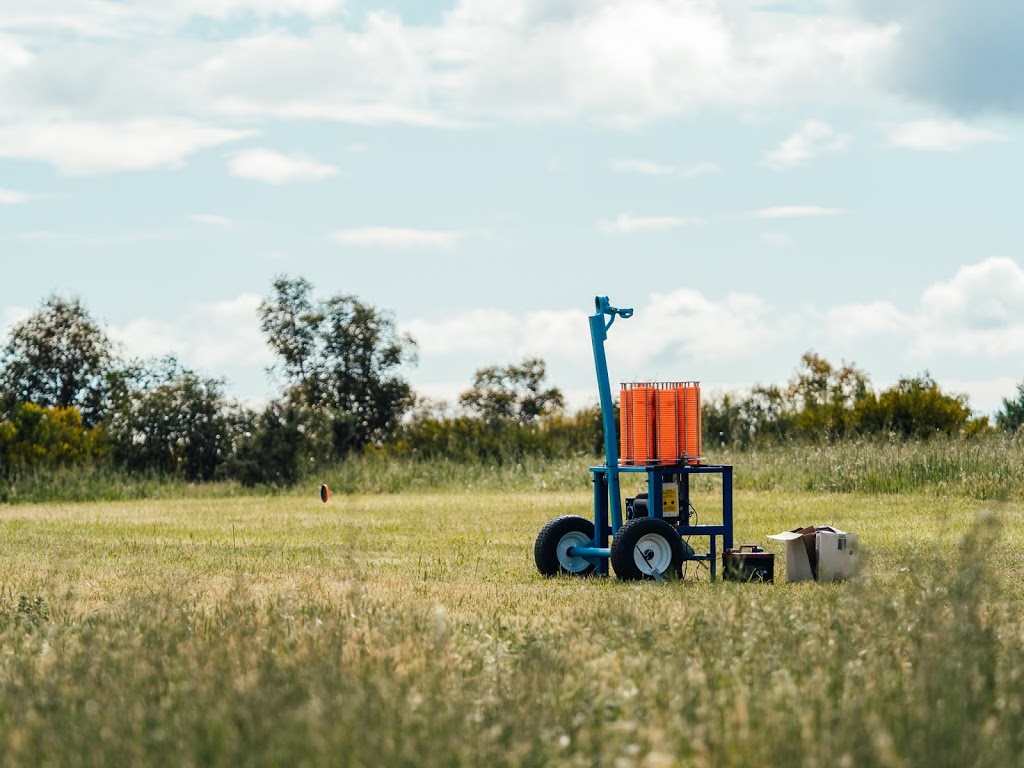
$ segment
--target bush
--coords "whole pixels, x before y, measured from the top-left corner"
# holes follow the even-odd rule
[[[247,487],[259,485],[273,485],[278,486],[294,484],[300,477],[301,461],[308,431],[300,416],[300,409],[272,402],[261,414],[244,413],[236,426],[236,439],[234,449],[231,456],[222,468],[222,474],[237,480]]]
[[[57,467],[83,463],[100,453],[102,440],[101,435],[85,427],[80,412],[72,407],[46,407],[30,403],[23,403],[15,406],[10,418],[0,423],[0,473],[6,475],[28,469]]]
[[[526,424],[512,418],[483,419],[469,416],[417,416],[403,426],[395,440],[384,447],[384,451],[392,455],[476,462],[516,463],[528,456],[547,458],[602,454],[604,449],[600,409],[595,407],[569,415],[558,413]]]

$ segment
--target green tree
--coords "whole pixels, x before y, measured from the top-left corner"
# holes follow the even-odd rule
[[[877,432],[886,431],[908,438],[927,438],[936,434],[955,435],[963,431],[972,432],[983,431],[987,420],[972,420],[972,413],[965,395],[952,395],[944,393],[926,370],[922,375],[900,379],[898,383],[876,397],[872,394],[860,403],[860,418],[867,431]]]
[[[702,399],[702,419],[703,440],[705,448],[731,446],[735,444],[744,445],[751,437],[744,429],[743,401],[733,394],[725,393],[718,397]]]
[[[54,295],[45,300],[41,308],[14,326],[0,358],[0,399],[7,414],[17,403],[32,403],[44,407],[77,408],[86,426],[93,426],[100,420],[108,403],[109,377],[116,364],[114,348],[103,329],[96,323],[78,299],[67,299]]]
[[[262,302],[259,309],[261,328],[281,362],[270,370],[284,378],[288,403],[330,416],[334,448],[341,455],[370,443],[379,443],[389,434],[413,402],[412,388],[400,374],[402,367],[416,363],[415,343],[410,336],[399,332],[392,316],[350,295],[336,295],[319,302],[312,298],[312,286],[306,279],[281,276],[274,281],[272,297]]]
[[[1004,398],[1002,402],[1003,407],[1000,411],[996,413],[996,425],[999,429],[1010,432],[1017,432],[1024,424],[1024,382],[1017,385],[1017,394],[1016,398],[1012,400]]]
[[[172,357],[166,357],[148,368],[139,367],[103,423],[115,461],[133,471],[151,470],[192,480],[210,480],[230,452],[231,440],[223,381],[204,377],[182,366]]]
[[[459,402],[470,411],[485,420],[510,420],[524,425],[533,423],[545,416],[561,412],[565,405],[563,394],[556,388],[545,388],[546,368],[545,362],[539,358],[525,358],[520,364],[516,365],[486,367],[475,371],[473,387],[460,395]]]
[[[777,443],[791,437],[795,420],[800,414],[794,415],[792,402],[785,391],[776,385],[756,385],[752,388],[750,396],[743,401],[740,407],[742,433],[749,442]]]
[[[858,432],[857,407],[869,394],[869,381],[866,374],[852,365],[844,363],[839,369],[820,356],[810,351],[803,355],[796,376],[789,384],[788,393],[794,414],[796,429],[805,437],[830,439],[851,436]]]
[[[225,465],[226,474],[238,480],[245,486],[267,485],[284,486],[292,485],[299,479],[307,431],[299,408],[291,404],[276,402],[270,404],[259,414],[249,411],[241,414],[238,424],[234,449],[230,458]]]
[[[282,275],[273,282],[273,298],[262,301],[259,310],[262,331],[267,335],[268,343],[280,358],[280,363],[270,369],[270,373],[279,373],[293,388],[305,392],[305,399],[318,400],[319,393],[308,391],[315,387],[318,374],[317,369],[322,357],[319,351],[320,341],[320,330],[325,318],[323,312],[315,306],[311,295],[314,286],[304,278],[291,279]]]

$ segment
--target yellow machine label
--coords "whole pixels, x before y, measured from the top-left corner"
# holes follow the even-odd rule
[[[663,514],[674,515],[678,512],[679,508],[678,495],[678,487],[674,484],[665,484],[662,488]]]

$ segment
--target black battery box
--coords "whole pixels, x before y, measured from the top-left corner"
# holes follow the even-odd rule
[[[748,583],[773,583],[774,577],[774,553],[766,552],[760,547],[752,545],[745,545],[735,548],[726,549],[722,556],[724,580]]]

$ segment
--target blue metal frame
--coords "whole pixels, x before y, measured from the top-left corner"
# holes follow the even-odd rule
[[[632,308],[615,308],[610,303],[608,297],[595,297],[596,312],[589,319],[602,417],[606,464],[590,468],[594,490],[593,496],[595,537],[589,546],[571,547],[566,554],[585,558],[596,565],[598,574],[609,575],[610,540],[623,525],[619,473],[646,473],[648,489],[648,515],[662,518],[662,486],[664,476],[680,476],[680,519],[688,520],[691,475],[718,474],[722,479],[722,523],[693,525],[681,523],[676,527],[681,536],[708,536],[709,552],[694,554],[686,559],[710,561],[711,579],[716,577],[717,554],[716,539],[721,535],[723,551],[733,547],[732,465],[688,464],[620,466],[614,410],[604,345],[608,331],[616,317],[629,318],[633,313]]]

